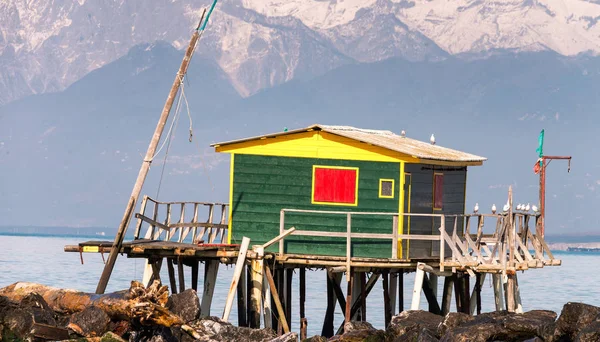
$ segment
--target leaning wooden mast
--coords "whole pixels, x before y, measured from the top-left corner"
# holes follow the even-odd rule
[[[105,292],[108,282],[113,270],[116,259],[121,249],[124,237],[135,208],[152,161],[155,155],[158,144],[160,140],[170,113],[173,103],[186,74],[188,67],[201,34],[216,4],[217,0],[214,1],[203,24],[204,12],[201,19],[191,38],[178,72],[176,76],[165,104],[143,161],[137,178],[120,224],[107,261],[96,289],[96,294],[102,294]]]

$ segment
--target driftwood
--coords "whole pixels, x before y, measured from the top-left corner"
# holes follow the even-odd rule
[[[13,301],[18,302],[29,294],[36,293],[42,296],[52,310],[66,314],[71,314],[83,311],[87,307],[94,306],[99,308],[107,314],[111,319],[135,321],[143,325],[158,325],[166,327],[177,326],[196,339],[200,337],[198,333],[189,326],[185,324],[180,317],[172,313],[165,307],[168,300],[168,288],[161,285],[159,281],[155,281],[147,289],[139,281],[132,281],[130,289],[102,295],[93,294],[50,287],[34,283],[19,282],[0,289],[0,296],[4,296]],[[68,326],[75,331],[81,330],[76,326]]]

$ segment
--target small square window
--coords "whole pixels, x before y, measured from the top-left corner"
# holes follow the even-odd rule
[[[379,188],[379,197],[382,198],[394,198],[394,180],[392,179],[380,179]]]

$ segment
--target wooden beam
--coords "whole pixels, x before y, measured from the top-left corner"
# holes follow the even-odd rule
[[[501,279],[502,275],[498,274],[492,274],[494,292],[495,304],[496,311],[499,312],[504,310],[504,301],[503,288]]]
[[[444,279],[444,284],[442,296],[442,300],[441,315],[446,316],[450,311],[452,296],[453,283],[454,277],[452,276],[445,276]]]
[[[433,290],[433,286],[428,276],[424,274],[422,288],[428,302],[429,306],[429,312],[439,315],[441,314],[441,311],[436,295]]]
[[[417,267],[417,269],[415,273],[415,280],[413,289],[411,306],[410,310],[419,310],[420,304],[421,295],[421,291],[423,287],[423,284],[425,272]]]
[[[398,274],[398,313],[400,313],[405,310],[404,309],[404,274],[402,270],[400,270]]]
[[[220,263],[218,260],[207,260],[205,263],[203,293],[201,303],[201,316],[206,317],[211,315],[211,308],[214,291],[216,286],[218,271]],[[237,285],[232,288],[237,288]]]
[[[168,273],[170,283],[171,291],[172,294],[176,294],[178,291],[175,277],[175,273],[173,263],[173,258],[165,258],[167,259],[167,263]]]
[[[264,267],[263,266],[264,262],[262,258],[251,259],[251,268],[252,288],[250,296],[250,309],[249,322],[250,328],[256,329],[260,328],[261,314],[261,305],[263,285],[263,278],[264,276],[263,271]],[[253,250],[259,255],[262,255],[264,252],[261,247],[253,246]]]
[[[195,260],[191,261],[191,285],[193,290],[197,292],[198,290],[198,282],[199,266],[199,262],[198,260]]]
[[[336,296],[334,292],[333,283],[334,280],[330,277],[329,272],[326,273],[327,295],[327,306],[321,334],[321,336],[328,338],[332,337],[334,334],[334,315],[337,301]],[[338,277],[341,282],[341,274],[337,273],[332,273],[332,277]]]
[[[233,304],[233,300],[235,295],[235,290],[237,289],[237,285],[240,279],[240,276],[244,268],[246,256],[249,247],[250,239],[246,237],[243,237],[239,252],[238,257],[234,271],[234,275],[230,286],[224,310],[221,320],[228,321],[231,309]]]
[[[353,290],[354,280],[353,282],[354,274],[354,273],[350,268],[346,274],[347,280],[347,291],[345,307],[345,322],[348,323],[351,319],[352,316],[351,311],[352,296]],[[350,217],[350,215],[347,216]]]
[[[272,275],[269,267],[265,267],[265,274],[268,281],[272,296],[283,328],[284,333],[289,333],[290,329],[288,323],[286,319],[286,315],[282,306],[278,292]]]
[[[383,271],[382,276],[382,280],[384,307],[384,320],[386,329],[388,327],[390,322],[391,322],[392,312],[392,306],[390,302],[389,290],[388,283],[388,273]]]
[[[181,292],[185,291],[185,283],[184,270],[184,266],[180,257],[177,261],[178,270],[179,286],[179,292]]]
[[[299,271],[299,295],[300,317],[300,339],[301,341],[307,338],[307,321],[305,311],[306,289],[306,269],[302,266]]]
[[[246,266],[244,265],[240,274],[239,280],[237,284],[237,303],[238,325],[240,327],[248,327],[247,318],[247,309],[246,305],[247,301],[247,286],[246,275],[247,271],[245,270]]]

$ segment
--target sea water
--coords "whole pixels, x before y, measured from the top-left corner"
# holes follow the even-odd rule
[[[85,292],[94,292],[104,266],[101,255],[96,253],[84,253],[82,265],[79,253],[65,253],[62,248],[66,245],[75,245],[87,239],[79,237],[20,236],[0,235],[0,288],[19,281],[34,282],[61,288],[69,288]],[[562,260],[562,266],[528,270],[517,275],[524,310],[542,309],[551,310],[559,313],[566,302],[581,302],[600,306],[600,288],[596,286],[600,279],[596,270],[600,261],[600,254],[556,252],[555,257]],[[326,274],[323,270],[307,271],[306,278],[306,312],[309,336],[320,334],[326,309]],[[107,292],[130,288],[130,280],[141,280],[144,267],[144,259],[130,259],[120,255],[107,288]],[[233,273],[233,266],[220,266],[217,284],[213,298],[211,315],[221,317],[225,301]],[[379,281],[367,299],[367,320],[377,328],[383,328],[384,321],[382,281]],[[482,311],[491,311],[495,310],[491,277],[487,277],[482,287]],[[292,330],[299,332],[298,276],[296,273],[293,280]],[[409,309],[412,296],[414,273],[404,275],[404,307]],[[338,327],[343,321],[343,314],[338,304],[335,315],[335,326]],[[236,302],[229,318],[232,323],[237,324]],[[164,285],[168,285],[168,277],[164,266],[161,275]],[[186,267],[186,288],[190,288],[190,268]],[[422,294],[420,308],[426,310],[429,305]],[[440,276],[438,287],[438,301],[441,296],[443,282]],[[199,274],[199,292],[202,292],[202,265]],[[341,286],[345,290],[344,279]],[[471,286],[475,283],[472,277]]]

